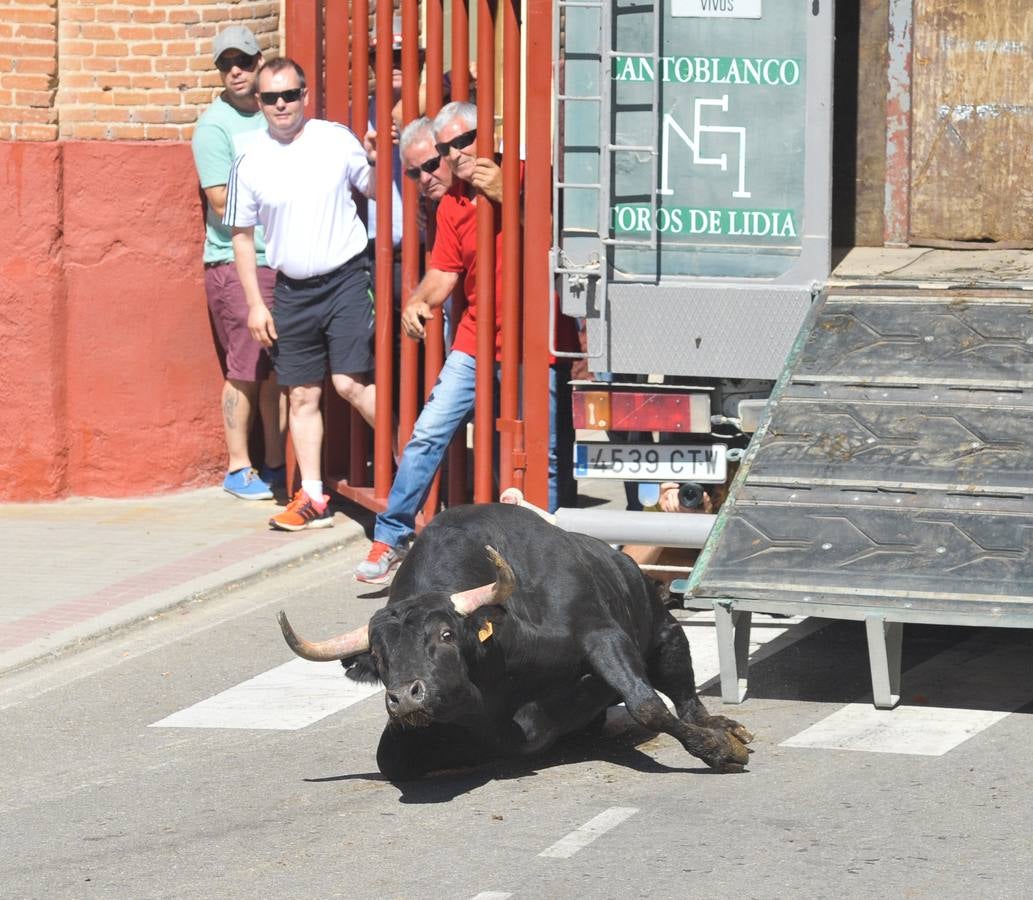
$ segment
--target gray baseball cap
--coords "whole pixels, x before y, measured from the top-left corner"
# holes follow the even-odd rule
[[[260,53],[260,47],[254,34],[248,27],[241,25],[233,25],[219,32],[213,40],[213,61],[217,60],[222,53],[230,49],[237,49],[248,55],[255,55]]]

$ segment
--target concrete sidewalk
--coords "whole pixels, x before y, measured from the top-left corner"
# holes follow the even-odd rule
[[[214,487],[174,495],[131,499],[77,499],[45,504],[0,504],[0,555],[4,570],[0,598],[0,672],[16,668],[183,603],[227,589],[272,570],[365,538],[364,526],[371,524],[373,515],[351,504],[335,503],[335,527],[291,533],[271,530],[266,520],[283,506],[277,501],[241,501]]]

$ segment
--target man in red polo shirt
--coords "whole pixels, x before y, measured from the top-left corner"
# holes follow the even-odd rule
[[[452,186],[441,196],[436,213],[436,233],[429,269],[402,309],[401,328],[410,339],[424,339],[424,322],[435,315],[461,279],[466,306],[459,319],[451,349],[434,388],[414,426],[412,436],[402,454],[385,510],[376,517],[373,545],[365,561],[355,571],[356,580],[383,584],[403,557],[415,530],[415,519],[453,435],[473,411],[476,392],[476,210],[478,204],[492,203],[496,218],[496,361],[501,347],[501,230],[499,202],[502,195],[502,172],[493,159],[475,157],[477,111],[475,105],[455,101],[445,106],[433,121],[433,136],[403,133],[402,158],[407,171],[432,173],[446,157],[454,176]],[[433,179],[424,178],[420,184],[430,186]]]

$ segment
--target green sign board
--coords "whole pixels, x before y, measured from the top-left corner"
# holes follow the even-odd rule
[[[614,151],[610,174],[609,225],[614,244],[614,278],[648,275],[776,276],[787,270],[800,250],[804,208],[806,23],[809,5],[798,0],[766,0],[759,18],[707,18],[672,15],[668,4],[657,30],[653,8],[617,5],[609,92]],[[623,243],[656,237],[657,249]],[[655,156],[642,150],[644,146],[655,146]]]

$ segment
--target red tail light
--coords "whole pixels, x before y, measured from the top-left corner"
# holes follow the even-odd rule
[[[670,433],[707,433],[711,431],[709,395],[701,393],[687,393],[632,391],[577,390],[572,394],[574,428],[613,431],[650,431]]]

